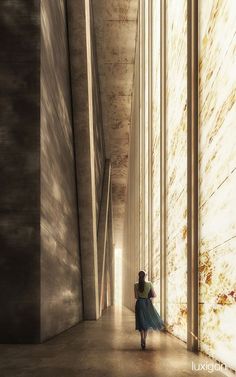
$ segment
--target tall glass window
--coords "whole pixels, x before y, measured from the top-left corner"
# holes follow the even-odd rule
[[[152,99],[151,114],[152,118],[151,123],[152,131],[151,129],[152,139],[152,167],[151,165],[152,183],[151,191],[152,199],[152,213],[150,214],[152,217],[152,269],[152,282],[153,280],[155,290],[157,294],[156,305],[159,312],[160,310],[160,0],[152,1],[152,15],[151,19],[152,25],[152,37],[151,35],[152,43],[152,62],[151,66],[152,70]]]
[[[187,0],[178,0],[178,7],[175,0],[167,0],[167,31],[167,65],[166,69],[167,73],[167,104],[166,113],[167,163],[166,167],[167,175],[167,251],[166,267],[167,275],[167,321],[170,331],[185,342],[187,338]]]
[[[236,370],[236,334],[234,330],[236,326],[236,233],[236,213],[235,209],[236,195],[236,162],[235,151],[236,129],[235,125],[236,113],[236,87],[235,83],[236,57],[235,51],[236,47],[235,21],[236,17],[236,4],[234,0],[226,0],[218,1],[210,0],[206,1],[200,0],[199,5],[199,39],[200,53],[199,122],[199,166],[200,174],[199,191],[200,281],[200,301],[199,305],[200,321],[200,346],[203,351],[232,368]]]

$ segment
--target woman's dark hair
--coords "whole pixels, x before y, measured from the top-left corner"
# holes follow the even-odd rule
[[[146,274],[145,271],[141,270],[138,275],[139,275],[139,278],[138,289],[141,293],[142,292],[144,291],[145,279]]]

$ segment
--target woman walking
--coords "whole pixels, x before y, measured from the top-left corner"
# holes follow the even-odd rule
[[[146,344],[147,331],[151,328],[155,330],[164,330],[164,323],[159,315],[152,302],[151,298],[156,296],[152,283],[149,281],[145,281],[146,275],[145,271],[141,270],[138,275],[140,280],[134,285],[134,293],[137,300],[135,306],[135,312],[136,330],[140,330],[141,340],[141,348],[145,350]]]

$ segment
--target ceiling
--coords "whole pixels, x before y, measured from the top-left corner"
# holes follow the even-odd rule
[[[125,212],[125,203],[128,169],[129,136],[131,119],[131,99],[133,86],[134,63],[136,34],[137,28],[137,18],[138,0],[93,0],[94,23],[98,63],[98,70],[100,85],[105,141],[106,157],[111,159],[112,169],[112,190],[113,214],[114,240],[116,247],[122,247],[124,216]]]

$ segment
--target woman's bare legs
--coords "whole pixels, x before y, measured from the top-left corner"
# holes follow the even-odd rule
[[[144,340],[144,330],[141,330],[140,332],[141,338],[141,342],[145,341]]]
[[[147,334],[147,330],[142,330],[140,331],[141,337],[141,345],[144,350],[146,343],[145,345]]]
[[[147,330],[145,330],[144,333],[144,341],[146,341],[147,334]]]

